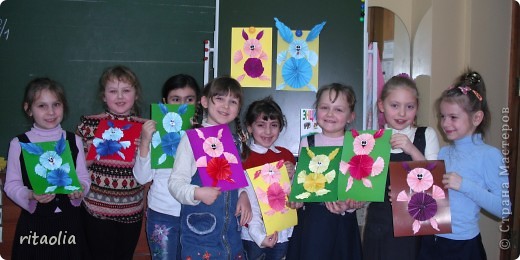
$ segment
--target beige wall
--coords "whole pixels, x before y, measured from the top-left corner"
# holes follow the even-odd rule
[[[397,0],[393,1],[381,0],[368,0],[368,6],[380,6],[391,10],[402,19],[411,35],[412,43],[412,74],[416,79],[421,95],[419,118],[419,124],[437,127],[437,119],[433,107],[434,100],[452,83],[456,76],[463,72],[465,68],[470,67],[480,72],[485,80],[492,117],[492,125],[488,132],[487,143],[500,148],[501,140],[501,110],[507,103],[512,0],[491,1],[487,0],[427,0]],[[499,259],[499,250],[498,243],[500,236],[497,220],[491,218],[482,214],[480,224],[483,240],[489,259]]]

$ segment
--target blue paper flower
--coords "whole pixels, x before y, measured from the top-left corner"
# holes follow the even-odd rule
[[[62,168],[58,168],[58,169],[51,171],[47,176],[47,180],[51,185],[56,186],[63,187],[72,184],[72,180],[69,176],[67,171],[66,171]]]
[[[294,88],[301,88],[305,86],[309,83],[311,79],[313,74],[311,64],[305,59],[296,59],[292,57],[286,61],[282,69],[282,76],[286,84]]]
[[[165,153],[169,156],[174,156],[176,152],[178,145],[180,141],[180,136],[179,134],[175,132],[170,132],[172,133],[168,133],[163,136],[161,142],[161,146],[164,152]]]
[[[106,140],[104,141],[99,143],[96,149],[97,154],[103,156],[107,156],[112,155],[118,152],[122,147],[122,146],[119,142],[111,140]]]
[[[40,156],[39,161],[42,166],[49,170],[53,170],[57,169],[61,166],[62,162],[62,158],[54,151],[47,151]]]
[[[164,129],[169,133],[173,132],[177,132],[182,129],[181,128],[183,123],[182,117],[178,114],[174,112],[169,112],[169,113],[165,115],[162,122],[163,124]]]
[[[110,127],[110,128],[104,131],[102,135],[102,138],[105,140],[109,140],[116,141],[120,140],[123,136],[123,132],[120,128],[114,127]]]

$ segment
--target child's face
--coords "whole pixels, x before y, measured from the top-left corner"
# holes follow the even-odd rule
[[[166,101],[167,104],[195,104],[196,100],[196,95],[195,91],[191,88],[187,86],[184,87],[171,90],[168,94]]]
[[[389,92],[388,96],[383,100],[378,101],[378,107],[381,112],[383,112],[385,120],[389,127],[397,130],[401,130],[413,124],[415,119],[418,108],[417,99],[414,91],[407,87],[397,87]]]
[[[352,122],[355,117],[355,113],[351,111],[346,95],[340,92],[334,103],[332,100],[335,96],[336,93],[330,93],[331,90],[325,90],[318,101],[317,108],[317,120],[318,124],[322,129],[322,133],[327,136],[332,137],[338,137],[344,135],[346,125]]]
[[[460,105],[454,102],[446,102],[444,101],[440,103],[440,120],[441,126],[448,140],[454,141],[473,134],[476,128],[482,120],[481,116],[482,112],[480,111],[476,112],[472,117],[465,111],[464,111]]]
[[[264,120],[265,115],[262,113],[251,125],[247,127],[248,132],[252,134],[255,144],[260,145],[266,148],[271,147],[277,139],[279,135],[280,131],[280,124],[278,120],[274,120],[267,118]]]
[[[208,113],[207,119],[209,124],[214,125],[223,124],[227,124],[233,121],[238,115],[240,108],[240,100],[229,92],[226,96],[222,95],[216,95],[211,99],[205,96],[201,97],[201,103],[204,108],[207,109]]]
[[[103,100],[107,105],[109,111],[116,114],[123,115],[129,115],[131,112],[134,105],[135,100],[137,99],[136,90],[133,86],[126,82],[115,79],[108,81],[105,88]]]
[[[61,122],[63,118],[64,110],[63,104],[58,98],[55,94],[47,89],[43,89],[41,92],[37,94],[35,99],[30,108],[29,108],[27,103],[24,104],[24,110],[29,111],[28,115],[32,117],[36,126],[43,129],[52,129],[58,126]]]

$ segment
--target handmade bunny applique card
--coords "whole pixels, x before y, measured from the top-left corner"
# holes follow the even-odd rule
[[[185,133],[185,130],[191,128],[191,119],[194,115],[195,109],[194,105],[188,104],[166,104],[161,103],[157,104],[152,104],[151,107],[152,120],[157,121],[156,128],[157,131],[153,134],[151,144],[151,165],[153,169],[166,168],[172,168],[177,148],[181,138]]]
[[[203,186],[212,187],[220,187],[222,191],[232,190],[247,186],[248,184],[240,159],[240,154],[239,154],[232,135],[226,123],[221,125],[192,129],[186,131],[194,156],[198,170]]]
[[[339,166],[341,151],[341,147],[323,146],[321,147],[302,147],[299,156],[297,167],[294,178],[290,195],[290,201],[303,202],[329,202],[338,200],[338,182]]]
[[[133,161],[136,151],[136,146],[135,141],[139,139],[143,124],[124,120],[101,120],[95,132],[95,137],[87,155],[87,160],[98,160],[102,159],[111,160],[116,160],[129,162]]]
[[[68,141],[63,136],[60,140],[52,142],[26,143],[20,142],[22,152],[25,166],[33,192],[38,195],[49,193],[58,194],[67,194],[82,190],[75,168],[75,166]]]
[[[394,162],[390,162],[390,178],[393,219],[394,233],[395,237],[451,233],[451,216],[449,204],[449,194],[447,189],[443,189],[442,179],[444,174],[446,173],[444,161],[440,160],[434,161],[416,161]]]
[[[286,206],[291,189],[291,185],[283,159],[279,161],[265,164],[264,165],[252,168],[246,170],[253,186],[258,200],[267,235],[271,235],[276,231],[280,231],[296,225],[297,223],[297,219],[296,210],[290,208]]]
[[[380,202],[384,201],[386,180],[387,179],[388,165],[390,157],[390,144],[391,130],[385,130],[381,129],[376,131],[372,130],[360,131],[359,132],[354,129],[345,133],[343,152],[339,169],[340,173],[338,181],[338,196],[340,200],[351,199],[358,201],[363,201]]]

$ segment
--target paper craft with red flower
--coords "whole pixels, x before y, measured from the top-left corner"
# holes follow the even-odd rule
[[[246,170],[254,188],[259,203],[267,235],[273,234],[276,231],[280,231],[296,225],[297,221],[296,211],[286,206],[286,204],[291,189],[290,182],[283,160],[280,161],[266,164]]]
[[[337,201],[338,197],[337,191],[338,187],[337,180],[337,173],[339,166],[341,147],[303,147],[300,152],[299,160],[292,186],[292,191],[290,195],[290,201],[307,202],[316,202]]]
[[[237,189],[248,185],[244,173],[241,162],[239,161],[240,157],[229,128],[227,125],[218,125],[209,127],[187,130],[186,133],[189,139],[193,152],[200,177],[204,186],[221,187],[222,191]]]
[[[451,232],[451,215],[449,209],[448,191],[441,188],[442,184],[442,176],[445,172],[444,161],[416,161],[414,162],[392,162],[390,165],[390,174],[392,205],[393,210],[394,236],[401,236],[424,235],[446,233]]]
[[[109,160],[115,160],[131,162],[134,158],[136,150],[135,141],[139,138],[143,124],[122,120],[101,120],[95,133],[95,137],[87,155],[87,160],[98,160],[102,159]]]
[[[351,132],[347,132],[344,139],[344,147],[340,167],[339,186],[339,199],[343,200],[348,198],[361,201],[383,201],[388,165],[390,150],[390,145],[389,141],[391,132],[382,129],[375,131],[362,131],[360,133],[354,129]]]

